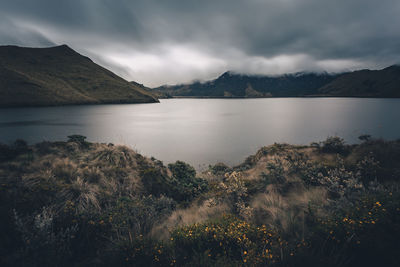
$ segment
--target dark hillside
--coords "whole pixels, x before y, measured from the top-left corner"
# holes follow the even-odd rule
[[[400,97],[400,65],[394,65],[381,70],[364,70],[356,71],[342,75],[330,83],[319,89],[320,93],[329,95],[338,96],[372,97]]]
[[[78,104],[119,103],[136,103],[157,102],[156,98],[150,93],[138,86],[130,83],[104,68],[96,64],[90,59],[76,52],[66,45],[48,48],[25,48],[13,46],[0,46],[0,107],[17,106],[32,106]]]

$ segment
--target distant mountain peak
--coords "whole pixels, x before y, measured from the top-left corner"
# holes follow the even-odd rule
[[[61,44],[63,45],[55,46],[54,45],[53,49],[68,50],[74,50],[72,48],[65,44]]]
[[[232,71],[229,70],[223,73],[223,74],[218,77],[220,78],[226,78],[236,75],[238,75]]]
[[[235,77],[257,78],[278,78],[293,77],[298,78],[296,77],[309,76],[314,76],[318,77],[325,76],[333,76],[337,74],[332,74],[325,71],[316,72],[310,71],[301,71],[292,73],[274,74],[244,74],[229,70],[225,72],[216,79],[225,79]]]

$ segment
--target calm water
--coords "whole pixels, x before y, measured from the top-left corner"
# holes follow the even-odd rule
[[[313,141],[320,141],[331,135],[339,135],[350,143],[355,143],[359,135],[365,133],[388,139],[400,139],[400,99],[319,98],[275,98],[271,99],[174,99],[162,100],[160,104],[78,106],[37,108],[0,109],[0,142],[9,142],[18,138],[23,138],[31,143],[46,140],[66,140],[66,136],[72,134],[81,134],[87,136],[89,141],[110,142],[129,145],[144,155],[153,156],[168,163],[179,159],[190,163],[200,170],[210,163],[224,162],[230,165],[242,162],[247,156],[256,152],[261,146],[279,142],[285,142],[297,144],[308,144]]]

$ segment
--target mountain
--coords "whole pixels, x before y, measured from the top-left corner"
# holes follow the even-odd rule
[[[178,85],[174,86],[164,86],[155,88],[155,92],[162,92],[168,95],[174,96],[223,97],[245,97],[298,96],[313,95],[318,94],[318,89],[334,80],[338,75],[323,73],[302,73],[288,74],[277,76],[248,75],[238,74],[231,72],[226,72],[214,80],[203,83],[199,82],[195,82],[191,84]]]
[[[328,84],[319,89],[320,93],[325,95],[336,96],[372,97],[400,97],[400,65],[395,65],[379,70],[361,70],[343,74]]]
[[[349,97],[353,96],[364,97],[400,97],[400,66],[395,65],[381,70],[363,70],[339,74],[317,73],[298,73],[275,76],[247,75],[239,74],[231,72],[226,72],[216,79],[202,83],[203,82],[195,82],[191,84],[186,84],[170,86],[163,86],[153,89],[156,94],[160,97],[172,97],[176,96],[183,97],[287,97],[310,96],[340,96]]]
[[[141,87],[125,80],[104,68],[96,64],[89,58],[81,55],[66,45],[47,48],[26,48],[14,46],[0,46],[0,107],[21,106],[37,106],[83,104],[118,103],[139,103],[158,102],[157,98]]]

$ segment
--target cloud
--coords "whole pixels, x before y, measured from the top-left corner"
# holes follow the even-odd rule
[[[0,45],[10,45],[8,44],[23,46],[52,46],[55,44],[45,36],[39,32],[32,29],[28,29],[27,27],[21,26],[15,23],[11,20],[4,16],[0,16]]]
[[[227,70],[249,73],[266,74],[276,74],[288,72],[314,70],[340,71],[361,68],[379,68],[400,62],[400,33],[398,29],[400,22],[400,0],[339,0],[335,1],[321,0],[189,0],[183,1],[129,0],[58,0],[14,0],[0,3],[0,43],[5,44],[15,44],[29,46],[45,46],[65,43],[129,80],[135,80],[149,86],[186,82],[196,79],[210,79]]]

